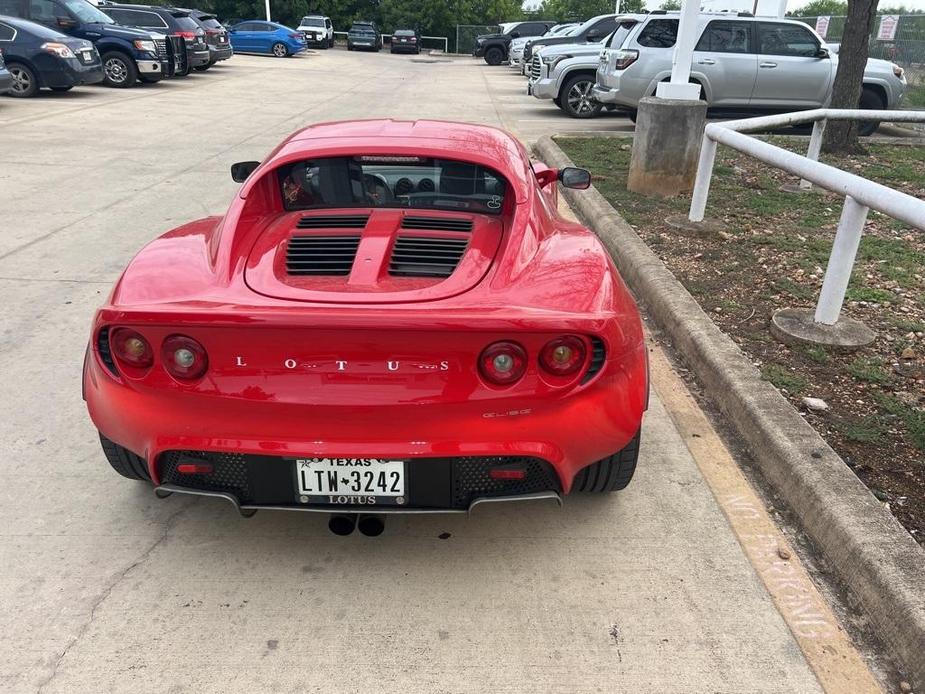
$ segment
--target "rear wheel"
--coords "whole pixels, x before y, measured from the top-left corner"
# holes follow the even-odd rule
[[[868,87],[864,87],[859,101],[859,108],[870,110],[883,110],[885,107],[881,96],[873,89]],[[880,121],[860,121],[858,127],[858,131],[861,136],[870,136],[879,128]]]
[[[33,70],[25,65],[18,63],[8,63],[6,67],[9,71],[13,79],[13,83],[9,93],[11,96],[19,98],[27,98],[35,96],[39,90],[38,80],[36,75]]]
[[[499,65],[503,62],[504,56],[503,51],[497,47],[491,47],[486,51],[484,59],[487,64],[494,66]]]
[[[125,88],[134,86],[138,78],[137,70],[133,61],[127,56],[121,52],[114,51],[103,54],[102,59],[104,74],[104,78],[103,83],[107,86],[117,88]]]
[[[131,480],[150,481],[146,462],[142,457],[111,441],[100,433],[99,435],[104,454],[114,470],[121,475]]]
[[[288,49],[285,44],[278,42],[272,45],[271,50],[274,56],[282,58],[287,57],[289,53]]]
[[[595,77],[588,75],[577,75],[567,80],[560,93],[560,108],[570,117],[582,119],[596,117],[602,109],[602,105],[591,98],[591,92],[595,82]]]
[[[572,491],[581,492],[606,493],[622,490],[628,485],[632,478],[635,470],[639,453],[640,431],[634,438],[619,452],[582,469],[576,476],[573,482]]]

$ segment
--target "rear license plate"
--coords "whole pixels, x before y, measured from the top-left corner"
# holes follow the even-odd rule
[[[297,483],[297,493],[303,503],[324,503],[343,504],[376,502],[390,504],[403,504],[405,495],[405,464],[403,460],[395,460],[364,458],[301,458],[295,460],[295,467]]]

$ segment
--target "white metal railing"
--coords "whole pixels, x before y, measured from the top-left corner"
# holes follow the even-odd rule
[[[925,111],[834,109],[823,108],[812,110],[707,124],[705,129],[689,214],[690,222],[703,221],[712,176],[717,144],[723,144],[781,170],[801,177],[800,187],[807,190],[815,184],[827,190],[846,195],[814,317],[816,323],[832,325],[838,321],[869,209],[873,209],[925,231],[925,201],[864,178],[822,163],[818,159],[827,122],[832,120],[884,121],[889,122],[925,122]],[[803,156],[750,136],[745,133],[790,126],[813,121],[814,126],[807,154]]]
[[[425,40],[440,41],[443,43],[443,51],[444,53],[448,52],[448,37],[430,36],[422,36],[419,37],[422,42]],[[336,36],[340,36],[347,37],[348,32],[344,31],[335,31],[332,33]],[[384,41],[387,37],[390,44],[393,34],[380,34]]]

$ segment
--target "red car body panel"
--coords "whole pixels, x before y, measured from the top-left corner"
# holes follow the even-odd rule
[[[557,215],[555,182],[542,187],[536,177],[548,169],[531,161],[516,139],[495,128],[455,123],[381,120],[317,125],[297,132],[276,148],[244,183],[224,217],[202,219],[172,230],[147,245],[130,263],[94,320],[84,375],[84,392],[91,419],[104,436],[144,458],[156,485],[158,455],[176,449],[286,456],[424,458],[466,455],[526,455],[551,463],[566,494],[578,470],[620,450],[638,433],[648,397],[648,375],[643,332],[637,308],[599,240],[583,227]],[[275,169],[307,157],[352,156],[358,154],[452,158],[489,167],[504,177],[509,186],[500,216],[427,209],[426,216],[472,219],[471,241],[455,272],[448,278],[396,278],[387,273],[389,250],[404,216],[424,213],[404,208],[324,210],[317,214],[370,214],[354,267],[345,277],[288,277],[280,254],[302,212],[284,210]],[[546,342],[564,334],[580,336],[590,352],[592,338],[603,343],[607,358],[592,379],[554,377],[540,368],[536,357]],[[125,326],[138,331],[154,346],[154,366],[143,372],[108,367],[99,347],[100,329]],[[487,344],[514,339],[529,355],[525,376],[504,388],[484,381],[476,361]],[[184,334],[200,342],[208,354],[208,371],[193,383],[176,380],[163,368],[158,350],[166,336]]]

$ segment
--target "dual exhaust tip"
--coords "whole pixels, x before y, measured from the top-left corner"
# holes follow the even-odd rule
[[[330,516],[329,521],[329,529],[333,534],[341,536],[347,536],[352,534],[356,528],[362,534],[369,537],[375,537],[381,535],[384,530],[385,525],[383,516],[371,515],[345,514],[335,514]]]

